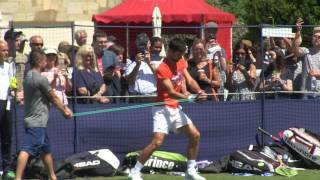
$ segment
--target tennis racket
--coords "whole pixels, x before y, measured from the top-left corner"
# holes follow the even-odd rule
[[[282,142],[280,141],[282,140],[268,132],[260,127],[258,127],[258,130],[263,133],[263,134],[268,136],[269,137],[274,141],[278,142]]]

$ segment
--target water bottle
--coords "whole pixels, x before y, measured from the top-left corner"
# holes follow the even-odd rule
[[[288,161],[289,157],[288,154],[283,154],[283,163],[287,165],[288,165]]]
[[[217,64],[219,63],[219,59],[218,55],[214,55],[213,60],[214,63]]]

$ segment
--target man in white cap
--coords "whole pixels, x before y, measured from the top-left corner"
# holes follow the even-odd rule
[[[23,50],[25,41],[27,41],[24,37],[23,32],[21,31],[15,31],[12,29],[10,29],[5,33],[4,38],[5,40],[8,44],[9,51],[9,55],[8,62],[13,63],[13,66],[15,70],[15,76],[17,80],[16,100],[18,104],[23,104],[23,86],[22,86],[25,70],[25,66],[28,60],[28,59],[27,55],[23,54]]]

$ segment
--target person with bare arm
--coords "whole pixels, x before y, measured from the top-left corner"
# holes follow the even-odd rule
[[[46,65],[46,57],[45,53],[41,50],[35,49],[30,54],[30,62],[31,68],[26,75],[23,83],[25,96],[25,113],[24,118],[25,128],[25,135],[23,141],[21,145],[20,150],[18,157],[16,172],[16,180],[22,180],[23,176],[23,172],[26,166],[29,157],[31,156],[35,157],[40,155],[43,161],[48,173],[48,179],[52,180],[56,180],[57,178],[54,172],[53,165],[53,159],[51,153],[49,140],[47,132],[47,127],[49,116],[50,107],[50,103],[54,104],[62,113],[66,118],[71,118],[73,115],[72,111],[66,106],[62,102],[51,87],[50,82],[49,84],[48,79],[40,74]]]
[[[149,145],[144,148],[135,166],[131,171],[129,175],[129,180],[142,180],[141,174],[140,172],[143,167],[143,165],[155,150],[160,147],[169,131],[184,133],[188,137],[189,141],[187,152],[188,162],[188,167],[185,178],[187,180],[205,180],[205,178],[199,175],[196,171],[196,160],[198,152],[200,137],[200,133],[189,117],[183,112],[178,100],[181,99],[190,99],[195,98],[194,101],[203,101],[207,99],[207,96],[187,71],[187,63],[183,58],[186,48],[184,41],[178,38],[175,38],[170,41],[167,56],[159,66],[156,72],[157,86],[157,102],[164,102],[164,105],[159,106],[155,106],[152,108],[153,120],[153,137]],[[184,94],[181,92],[182,88],[182,83],[184,79],[192,91],[196,93],[196,96]]]

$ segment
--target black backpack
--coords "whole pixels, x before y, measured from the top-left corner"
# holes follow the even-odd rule
[[[108,149],[100,149],[98,150],[86,151],[72,155],[65,159],[59,166],[56,171],[57,176],[66,178],[96,176],[114,176],[118,168],[119,168],[120,162],[116,156]]]

